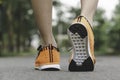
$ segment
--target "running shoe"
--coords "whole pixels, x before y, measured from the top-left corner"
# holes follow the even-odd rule
[[[35,68],[36,70],[49,71],[59,71],[60,69],[60,64],[59,66],[60,62],[60,59],[59,52],[58,48],[55,47],[51,45],[47,46],[44,47],[40,45],[38,48],[38,52],[39,51],[37,58],[36,56],[35,64]]]
[[[71,57],[70,58],[69,70],[70,71],[93,71],[94,69],[94,65],[96,61],[95,59],[94,52],[94,36],[91,25],[90,24],[88,20],[83,16],[80,16],[78,17],[74,20],[72,24],[68,29],[67,31],[73,46],[72,53]]]

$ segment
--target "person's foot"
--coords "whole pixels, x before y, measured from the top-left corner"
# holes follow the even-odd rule
[[[35,64],[35,68],[36,70],[49,71],[59,71],[60,69],[60,64],[59,66],[60,62],[60,59],[59,52],[58,48],[55,47],[51,45],[44,47],[40,46],[38,49],[39,52],[37,58],[36,56]]]
[[[78,16],[80,17],[77,17],[73,23],[68,29],[68,34],[72,43],[73,47],[72,55],[70,61],[69,67],[69,71],[93,71],[94,69],[95,60],[94,51],[94,36],[91,26],[86,18],[82,16]]]

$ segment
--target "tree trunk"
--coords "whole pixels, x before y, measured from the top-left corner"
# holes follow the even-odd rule
[[[3,52],[2,47],[2,41],[3,37],[2,36],[2,32],[0,30],[0,57],[2,54],[2,50]]]
[[[13,28],[12,19],[12,5],[10,3],[7,10],[8,22],[8,51],[13,52],[14,50],[13,38],[14,38]]]
[[[16,43],[16,47],[18,54],[20,51],[20,32],[18,30],[17,34]]]

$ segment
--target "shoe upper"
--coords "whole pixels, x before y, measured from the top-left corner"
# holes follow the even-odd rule
[[[55,47],[51,45],[44,47],[41,46],[38,48],[39,52],[37,58],[36,56],[35,65],[37,67],[44,65],[57,64],[61,63],[60,62],[59,50]]]
[[[88,20],[83,16],[78,16],[73,22],[73,24],[78,23],[79,23],[85,26],[86,30],[87,29],[89,41],[90,49],[91,56],[90,54],[91,59],[92,58],[94,65],[96,62],[94,54],[94,36],[92,28]]]

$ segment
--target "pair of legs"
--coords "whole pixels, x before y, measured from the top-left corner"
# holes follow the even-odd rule
[[[41,34],[42,40],[43,38],[44,44],[42,45],[47,45],[51,44],[56,47],[57,47],[57,45],[52,32],[52,0],[32,0],[32,3],[34,12],[36,19],[39,29],[39,30]],[[91,0],[93,1],[89,0],[81,0],[81,14],[79,15],[85,16],[88,20],[90,23],[91,25],[92,23],[94,14],[97,7],[98,0]]]

